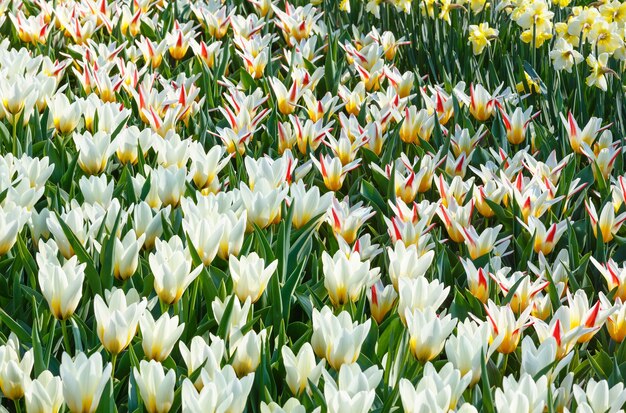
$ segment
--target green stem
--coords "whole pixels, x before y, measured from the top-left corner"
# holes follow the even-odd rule
[[[17,149],[17,124],[19,117],[17,120],[14,115],[12,126],[12,153],[16,156],[18,156]]]
[[[21,406],[19,400],[14,400],[14,402],[15,408],[17,413],[21,413],[22,409],[21,411]]]
[[[115,369],[116,368],[117,354],[112,354],[111,357],[111,363],[112,367],[111,372],[111,376],[112,380],[114,379]]]
[[[61,320],[61,325],[65,350],[68,354],[71,354],[71,349],[68,330],[67,329],[67,320]]]

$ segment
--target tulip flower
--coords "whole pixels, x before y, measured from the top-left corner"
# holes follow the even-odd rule
[[[404,242],[401,240],[394,244],[393,248],[387,246],[387,253],[389,257],[389,276],[394,287],[397,291],[399,288],[399,279],[404,278],[414,279],[424,276],[428,270],[435,256],[434,252],[430,251],[420,256],[415,245],[410,245],[405,247]]]
[[[290,208],[293,208],[292,219],[292,225],[297,229],[302,228],[315,217],[327,211],[331,205],[333,197],[332,193],[328,193],[321,195],[318,187],[313,187],[307,190],[303,181],[298,181],[290,186],[290,193],[291,203]]]
[[[183,222],[183,227],[202,262],[205,267],[210,265],[213,261],[218,252],[221,240],[224,234],[224,228],[225,222],[221,221],[216,223],[212,220],[206,218],[198,214],[190,213],[185,215]]]
[[[518,381],[512,374],[503,378],[503,383],[501,388],[497,388],[495,394],[495,403],[497,411],[520,412],[539,412],[543,411],[548,402],[548,381],[547,376],[543,375],[536,382],[530,375],[526,373],[521,375]]]
[[[566,220],[556,223],[551,224],[548,228],[538,219],[533,216],[529,216],[528,221],[528,225],[520,221],[521,225],[527,229],[534,238],[533,250],[537,253],[541,252],[545,255],[551,253],[563,234],[567,229],[568,225],[568,221]]]
[[[75,130],[74,129],[78,126],[82,113],[80,103],[79,101],[70,102],[66,95],[57,93],[54,97],[47,99],[47,105],[50,110],[52,123],[59,134],[67,135]]]
[[[60,375],[62,383],[64,400],[70,412],[75,413],[94,413],[97,409],[106,384],[110,381],[112,365],[109,363],[103,368],[101,353],[96,352],[88,358],[83,352],[79,352],[73,361],[67,353],[63,353],[60,369]]]
[[[594,236],[598,237],[601,236],[604,243],[612,241],[614,236],[619,230],[626,219],[626,213],[623,213],[616,217],[614,209],[611,203],[605,203],[599,216],[593,203],[585,201],[585,207],[589,216]],[[598,228],[600,232],[598,235]]]
[[[256,252],[252,252],[247,256],[240,257],[230,256],[229,263],[229,269],[231,277],[233,281],[233,289],[241,302],[245,302],[249,297],[253,304],[261,297],[271,277],[274,273],[278,264],[278,260],[275,260],[266,267],[265,260],[260,258]]]
[[[121,353],[130,343],[136,334],[138,322],[147,306],[147,302],[145,298],[140,299],[136,290],[131,289],[125,294],[123,290],[114,288],[105,292],[106,303],[100,295],[96,295],[94,301],[94,311],[97,323],[97,331],[99,339],[105,348],[111,353],[115,355]]]
[[[358,167],[360,163],[360,159],[355,160],[345,165],[343,165],[340,159],[336,157],[330,157],[329,155],[323,156],[320,153],[319,161],[311,154],[312,160],[321,173],[324,183],[327,189],[331,191],[338,191],[342,186],[346,175],[352,170]]]
[[[593,378],[590,378],[584,389],[577,384],[574,385],[573,392],[576,403],[581,411],[602,412],[619,412],[626,401],[626,390],[622,382],[618,383],[611,388],[606,380],[597,381]]]
[[[386,316],[392,309],[397,299],[398,295],[393,285],[383,286],[382,282],[379,280],[372,285],[370,289],[366,290],[366,294],[368,299],[371,314],[378,324],[381,324]]]
[[[218,370],[211,375],[204,369],[201,373],[201,379],[205,387],[217,389],[217,406],[223,406],[224,412],[244,412],[254,380],[254,373],[251,373],[241,378],[237,377],[232,365],[226,365],[220,370]],[[203,410],[206,406],[202,406]]]
[[[104,171],[107,165],[108,159],[112,152],[111,142],[111,138],[109,134],[102,131],[98,132],[93,135],[88,131],[82,134],[75,132],[73,138],[79,154],[78,163],[81,168],[86,174],[95,175],[99,174]]]
[[[121,241],[118,237],[114,239],[113,267],[114,275],[117,279],[126,280],[134,274],[138,267],[140,250],[144,243],[145,239],[145,234],[143,234],[137,238],[134,231],[129,231]]]
[[[49,258],[39,253],[37,255],[37,262],[39,266],[39,282],[42,293],[48,304],[53,315],[60,320],[65,320],[73,315],[79,303],[82,296],[82,290],[85,273],[86,263],[79,264],[76,255],[61,265],[55,257]]]
[[[25,403],[27,412],[32,413],[58,413],[63,404],[63,396],[62,383],[60,377],[55,377],[48,370],[44,370],[38,377],[29,384],[27,392],[25,394]]]
[[[266,345],[266,337],[267,331],[263,330],[257,334],[253,329],[235,340],[231,338],[230,343],[231,348],[230,348],[233,358],[231,363],[238,377],[243,377],[255,371],[260,363],[262,355],[262,352]]]
[[[489,325],[485,322],[478,322],[469,318],[457,325],[457,335],[452,335],[446,340],[445,347],[446,357],[461,374],[464,378],[469,374],[471,378],[469,382],[471,386],[475,385],[480,379],[481,373],[481,360],[489,358],[498,345],[496,342],[489,344]]]
[[[518,145],[524,142],[528,125],[541,113],[539,112],[532,114],[533,107],[531,106],[524,111],[519,107],[515,108],[514,112],[510,115],[506,113],[502,107],[499,107],[502,118],[506,131],[507,140],[513,145]]]
[[[452,389],[448,386],[442,388],[438,388],[430,381],[424,381],[426,384],[416,387],[408,379],[404,378],[400,380],[398,387],[404,411],[408,413],[431,412],[448,411],[448,407],[452,401],[451,396]]]
[[[304,406],[295,398],[290,398],[282,407],[278,404],[274,402],[267,404],[265,402],[261,402],[260,409],[261,413],[305,413],[306,411]]]
[[[332,257],[324,251],[322,254],[322,268],[324,276],[324,285],[327,291],[332,304],[336,307],[344,305],[345,303],[358,301],[364,289],[369,288],[376,282],[379,277],[379,268],[374,268],[370,269],[370,261],[362,262],[359,253],[352,254],[348,257],[342,251],[338,251]]]
[[[335,236],[343,238],[349,245],[356,241],[358,232],[365,222],[375,214],[371,207],[363,207],[361,201],[350,206],[349,199],[347,198],[340,202],[335,198],[333,198],[332,205],[328,213],[328,221],[331,225]]]
[[[410,337],[409,346],[411,351],[415,358],[422,362],[429,361],[437,357],[444,347],[446,340],[454,329],[458,320],[453,318],[448,314],[443,317],[439,317],[435,312],[435,308],[428,307],[423,310],[417,309],[411,311],[410,307],[405,310],[405,316],[407,328]]]
[[[150,267],[154,275],[154,287],[157,294],[162,302],[169,305],[176,304],[190,284],[196,279],[202,269],[201,265],[192,270],[192,264],[188,249],[183,248],[182,240],[176,235],[167,242],[156,239],[156,252],[149,255],[149,261]]]
[[[281,209],[282,203],[287,195],[289,188],[285,185],[279,188],[274,187],[268,179],[263,179],[258,182],[255,182],[254,191],[243,182],[240,186],[240,195],[247,212],[248,226],[247,230],[252,232],[254,223],[261,228],[266,228],[270,225],[278,222],[281,217]]]
[[[375,390],[382,378],[384,372],[374,365],[363,372],[357,363],[352,364],[343,364],[339,371],[337,382],[324,370],[325,382],[324,395],[328,408],[329,412],[337,413],[346,411],[355,412],[366,412],[370,410],[375,398]]]
[[[411,106],[406,108],[405,107],[404,116],[401,117],[402,121],[399,132],[399,136],[403,142],[419,144],[421,138],[428,143],[429,142],[433,132],[436,118],[433,114],[428,113],[428,111],[424,109],[418,110],[415,106]]]
[[[288,346],[283,346],[281,350],[282,359],[285,367],[287,385],[294,396],[298,396],[305,390],[310,393],[309,381],[316,386],[324,369],[325,363],[324,358],[317,364],[312,347],[309,343],[304,343],[296,355]]]
[[[406,324],[405,316],[407,311],[412,313],[415,310],[425,310],[431,308],[436,312],[446,299],[450,291],[450,287],[446,287],[436,279],[430,282],[424,277],[408,278],[402,277],[398,279],[398,286],[399,298],[397,311],[402,322]]]
[[[241,333],[240,329],[246,325],[252,304],[249,298],[242,303],[231,295],[227,297],[223,301],[216,297],[211,306],[214,314],[215,319],[218,324],[222,321],[222,317],[230,300],[233,300],[232,308],[229,320],[228,318],[229,325],[227,329],[227,336],[237,338]]]
[[[619,343],[623,342],[626,337],[626,307],[619,297],[615,299],[615,303],[613,306],[603,292],[599,293],[601,305],[605,308],[615,307],[615,311],[607,317],[606,324],[607,330],[610,336],[615,342]]]
[[[342,364],[350,364],[356,362],[360,354],[361,347],[369,331],[371,320],[368,319],[365,323],[352,322],[350,315],[344,311],[337,316],[333,315],[329,307],[324,306],[321,311],[313,309],[313,334],[311,340],[312,347],[318,357],[323,358],[336,370],[340,368]]]
[[[1,233],[0,244],[0,256],[9,252],[17,240],[18,235],[24,225],[30,218],[30,214],[28,211],[12,202],[5,202],[4,206],[0,206],[0,229]]]
[[[470,257],[474,260],[482,256],[491,252],[494,247],[497,237],[503,225],[498,225],[492,228],[487,228],[479,235],[474,227],[470,225],[469,228],[462,227],[462,233],[465,239],[465,245],[467,246]]]
[[[467,275],[468,289],[472,295],[483,303],[486,303],[489,296],[489,291],[488,272],[483,268],[476,269],[476,267],[470,259],[459,258]]]
[[[0,388],[4,397],[14,401],[21,399],[24,395],[30,382],[30,377],[34,362],[34,356],[33,349],[28,350],[22,357],[20,354],[20,344],[17,336],[11,333],[5,345],[0,346]]]
[[[224,411],[232,401],[235,396],[231,394],[227,399],[220,401],[220,405],[218,407],[218,395],[219,393],[215,383],[208,383],[199,391],[193,384],[190,379],[186,378],[183,382],[182,387],[182,413],[193,413],[203,411],[209,412]]]
[[[183,331],[185,323],[179,324],[178,316],[170,317],[168,313],[165,313],[156,321],[147,310],[139,320],[139,324],[142,338],[142,348],[147,359],[162,362],[168,357]]]
[[[607,288],[609,292],[615,290],[614,297],[616,299],[626,300],[626,267],[620,267],[616,262],[611,259],[606,263],[599,263],[593,256],[589,258],[596,268],[605,279],[607,284]]]
[[[201,367],[209,368],[209,363],[211,366],[210,368],[219,370],[225,349],[224,341],[220,338],[215,336],[211,336],[211,343],[210,347],[205,339],[200,336],[194,336],[189,347],[182,341],[179,342],[179,351],[187,367],[187,371],[188,377]],[[203,386],[201,378],[199,378],[193,383],[197,390],[201,390]]]
[[[174,401],[174,388],[176,380],[176,374],[174,370],[170,370],[165,374],[163,366],[159,362],[152,360],[148,362],[143,359],[140,363],[139,369],[135,368],[133,370],[134,376],[145,408],[148,413],[168,413]]]
[[[589,146],[592,146],[597,137],[607,127],[601,127],[602,119],[594,117],[591,117],[588,122],[582,130],[581,129],[570,111],[567,116],[567,120],[561,113],[560,116],[566,130],[572,150],[576,153],[583,154],[583,143],[585,143]]]
[[[512,268],[507,267],[503,267],[494,274],[492,272],[490,275],[499,286],[503,293],[507,295],[511,293],[511,289],[515,288],[510,301],[510,306],[517,315],[523,312],[531,303],[534,297],[549,285],[549,281],[545,280],[540,277],[531,282],[530,276],[520,271],[516,271],[507,277]]]
[[[556,338],[550,337],[542,341],[540,345],[536,347],[532,339],[527,335],[522,342],[522,363],[521,368],[522,374],[528,374],[536,378],[540,373],[547,375],[549,379],[556,377],[561,370],[569,364],[575,353],[570,353],[561,359],[557,359],[558,351],[558,346]],[[547,367],[551,367],[546,371]]]
[[[516,318],[510,305],[502,306],[497,306],[493,301],[489,300],[485,307],[490,328],[490,342],[495,342],[496,340],[500,342],[497,351],[504,354],[508,354],[514,351],[517,347],[523,331],[529,324],[528,322],[532,308],[529,306]]]

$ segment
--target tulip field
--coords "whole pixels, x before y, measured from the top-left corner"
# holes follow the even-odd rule
[[[359,413],[363,412],[618,413],[626,407],[626,0],[586,0],[0,0],[0,412]]]

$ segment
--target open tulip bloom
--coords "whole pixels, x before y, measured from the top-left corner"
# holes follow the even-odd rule
[[[136,0],[0,1],[0,411],[47,413],[72,412],[228,413],[503,412],[622,412],[626,410],[626,189],[626,3],[620,0],[383,0]]]

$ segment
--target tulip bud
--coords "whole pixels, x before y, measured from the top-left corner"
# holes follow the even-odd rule
[[[142,342],[142,348],[147,359],[161,362],[168,357],[183,331],[185,323],[178,325],[178,316],[170,317],[168,313],[164,313],[159,319],[155,321],[150,312],[144,312],[143,316],[139,320],[139,325],[141,330]]]
[[[288,346],[283,346],[281,350],[282,357],[286,373],[286,382],[293,395],[298,396],[306,389],[310,393],[309,381],[317,386],[317,385],[326,361],[322,359],[317,365],[313,349],[309,343],[304,343],[296,355],[293,352]]]
[[[30,413],[58,413],[63,404],[63,395],[61,379],[52,375],[48,370],[44,370],[37,378],[31,382],[25,395],[26,412]]]
[[[73,361],[67,353],[62,354],[62,362],[60,368],[60,374],[63,390],[63,397],[70,412],[75,413],[94,413],[98,407],[102,393],[106,385],[110,380],[112,367],[109,362],[103,370],[101,354],[97,352],[91,355],[88,359],[84,352],[80,352]]]
[[[169,370],[166,375],[162,364],[153,360],[149,362],[142,360],[140,363],[139,369],[135,368],[133,369],[135,380],[145,407],[148,413],[168,413],[174,401],[174,388],[176,380],[176,374],[174,370]]]
[[[106,304],[100,295],[96,295],[94,302],[94,311],[97,323],[97,331],[99,339],[105,348],[112,354],[119,354],[130,344],[136,333],[139,320],[147,306],[147,302],[145,298],[140,299],[136,290],[132,289],[126,294],[120,289],[112,288],[114,289],[105,291]]]

